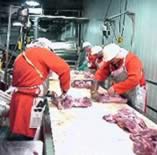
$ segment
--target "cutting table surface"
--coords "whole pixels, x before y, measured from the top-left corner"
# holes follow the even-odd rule
[[[129,137],[130,134],[124,131],[115,124],[109,123],[102,119],[103,116],[107,114],[114,114],[120,109],[124,107],[133,109],[126,104],[116,104],[112,103],[104,104],[93,102],[91,107],[87,108],[75,108],[63,110],[59,110],[54,106],[50,104],[50,114],[52,133],[53,138],[54,142],[55,155],[66,155],[64,154],[71,155],[134,155],[133,150],[133,144]],[[157,128],[156,124],[141,114],[136,112],[139,117],[142,117],[148,126],[153,128]],[[55,90],[60,93],[60,91],[56,81],[53,81],[50,86]]]
[[[132,142],[129,137],[129,133],[124,131],[115,124],[109,123],[102,119],[105,114],[114,113],[119,109],[123,107],[131,108],[124,104],[107,104],[93,103],[92,107],[81,109],[83,108],[74,108],[65,110],[61,110],[61,111],[54,107],[50,107],[51,120],[51,124],[54,143],[55,149],[55,155],[62,155],[66,154],[71,155],[128,155],[134,155],[132,148]],[[141,115],[150,127],[156,127],[156,125],[148,119]]]

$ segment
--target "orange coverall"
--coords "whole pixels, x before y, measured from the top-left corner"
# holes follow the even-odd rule
[[[113,84],[113,87],[116,93],[119,94],[123,94],[137,86],[139,83],[141,87],[142,86],[146,84],[144,76],[143,67],[142,63],[141,62],[137,56],[133,53],[129,52],[127,56],[126,57],[125,63],[125,67],[127,71],[128,75],[128,78],[126,80]],[[107,63],[106,63],[101,67],[99,68],[95,74],[95,79],[98,81],[103,81],[109,76],[111,72],[117,69],[109,62]],[[141,72],[142,70],[142,74]]]
[[[13,86],[18,88],[23,87],[30,87],[39,85],[43,83],[46,79],[51,71],[56,73],[59,77],[61,89],[65,92],[69,89],[70,85],[70,68],[68,64],[61,58],[56,55],[52,52],[44,48],[28,48],[25,52],[26,55],[36,67],[42,73],[44,78],[43,79],[39,77],[39,76],[32,66],[29,65],[21,54],[17,57],[14,63],[13,74],[13,79],[12,84]],[[30,118],[32,105],[34,97],[35,96],[27,94],[20,92],[14,92],[12,96],[10,107],[10,112],[9,116],[10,118],[10,122],[11,132],[15,134],[23,135],[29,137],[34,137],[36,130],[37,129],[29,128],[29,126]]]
[[[91,53],[88,53],[87,58],[88,56],[88,63],[92,65],[88,68],[93,69],[97,69],[98,68],[98,64],[102,62],[102,56],[101,56],[97,54],[91,55]]]

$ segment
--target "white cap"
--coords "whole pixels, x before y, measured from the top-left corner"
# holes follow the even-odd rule
[[[91,43],[86,41],[86,42],[83,43],[82,47],[85,48],[89,46],[93,46],[92,45]]]
[[[102,51],[102,47],[100,46],[95,46],[91,48],[91,55],[97,54]]]
[[[39,38],[35,40],[30,43],[31,44],[26,45],[26,48],[38,47],[45,48],[52,50],[53,50],[53,45],[51,41],[46,38]]]
[[[106,61],[106,62],[111,60],[117,56],[121,50],[121,48],[117,45],[113,43],[109,44],[103,48],[102,52],[103,54],[103,60]]]

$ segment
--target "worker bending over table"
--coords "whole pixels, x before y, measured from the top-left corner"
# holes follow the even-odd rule
[[[95,72],[102,64],[102,47],[100,46],[92,46],[92,44],[88,42],[84,42],[83,45],[83,49],[85,53],[85,60],[83,62],[81,66],[79,66],[78,70],[90,70],[91,72]]]
[[[47,80],[51,71],[56,73],[58,75],[62,92],[62,96],[64,96],[70,87],[70,66],[61,58],[57,56],[54,52],[52,44],[48,39],[44,38],[38,38],[28,45],[24,51],[17,57],[14,63],[13,70],[12,92],[13,91],[10,107],[10,126],[11,132],[15,140],[26,140],[33,139],[37,134],[37,130],[41,125],[42,116],[45,105],[44,100],[48,90]]]
[[[127,50],[122,48],[118,45],[112,43],[105,46],[102,51],[103,55],[103,60],[105,63],[96,71],[95,76],[95,84],[91,91],[91,94],[94,99],[97,95],[99,83],[105,80],[110,76],[112,80],[112,84],[108,89],[107,91],[109,95],[119,94],[120,95],[128,99],[128,103],[132,106],[136,108],[140,111],[142,112],[146,112],[146,83],[144,75],[143,66],[143,65],[140,59],[133,53]]]

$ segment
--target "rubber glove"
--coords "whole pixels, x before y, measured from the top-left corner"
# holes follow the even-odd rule
[[[110,96],[114,96],[116,93],[114,89],[115,88],[111,86],[107,91]]]

